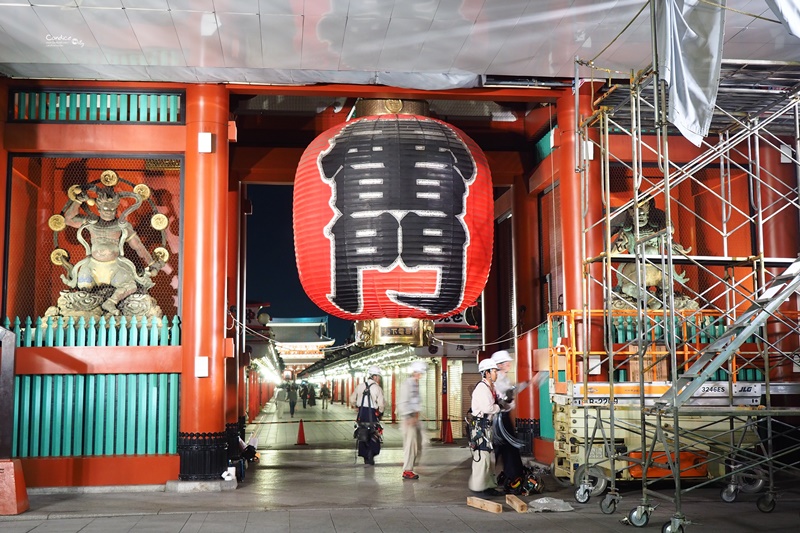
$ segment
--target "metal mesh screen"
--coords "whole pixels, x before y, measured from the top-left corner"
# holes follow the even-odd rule
[[[139,278],[150,261],[165,260],[162,268],[149,279],[154,284],[148,290],[137,281],[135,294],[149,294],[165,317],[179,315],[180,195],[181,191],[182,159],[102,157],[13,156],[11,163],[11,183],[8,223],[9,251],[4,282],[3,315],[13,320],[67,314],[62,307],[63,291],[75,293],[81,289],[79,281],[73,288],[67,285],[71,276],[65,262],[79,269],[80,261],[91,255],[102,260],[118,254],[121,241],[125,259],[132,263]],[[101,299],[109,297],[121,284],[113,269],[104,274],[102,265],[84,263],[83,278],[92,273],[92,281],[101,291]],[[105,224],[98,210],[103,203],[101,189],[111,189],[120,197],[114,220],[127,219],[124,233],[116,223],[110,223],[113,228],[98,232],[96,228]],[[82,190],[89,199],[68,213],[72,200]],[[137,236],[145,253],[138,253],[133,245]],[[75,220],[87,221],[85,229],[76,228]],[[134,189],[142,201],[138,206]]]

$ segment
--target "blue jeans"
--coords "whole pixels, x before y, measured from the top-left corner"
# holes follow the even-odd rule
[[[293,417],[295,411],[296,401],[290,401],[289,404],[290,416]]]

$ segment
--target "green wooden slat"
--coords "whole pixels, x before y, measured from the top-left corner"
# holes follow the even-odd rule
[[[75,93],[70,93],[68,96],[69,101],[68,110],[68,120],[73,121],[77,120],[78,104],[78,95]]]
[[[49,97],[49,93],[40,93],[36,96],[38,96],[38,120],[45,120],[47,117],[47,110]]]
[[[116,320],[114,316],[109,318],[108,337],[107,342],[108,346],[118,346],[117,339],[117,324]]]
[[[87,346],[96,346],[96,327],[95,316],[90,316],[89,320],[87,340]]]
[[[90,92],[87,96],[88,119],[91,121],[96,121],[98,116],[97,111],[99,100],[99,95]]]
[[[138,346],[138,331],[137,320],[135,316],[131,318],[130,323],[128,345],[131,346]]]
[[[128,346],[128,339],[127,320],[125,316],[121,316],[120,323],[118,334],[118,341],[117,339],[118,346]]]
[[[170,346],[176,346],[180,345],[179,324],[179,320],[177,315],[173,317],[172,325],[172,329],[170,337]]]
[[[158,423],[158,398],[161,393],[158,386],[158,381],[159,375],[155,374],[150,374],[146,376],[147,382],[144,396],[147,404],[146,411],[148,414],[146,417],[146,447],[144,453],[151,454],[156,454],[156,439]]]
[[[149,346],[159,346],[159,331],[160,321],[155,317],[150,318],[149,341]]]
[[[66,346],[72,347],[76,346],[76,326],[75,322],[74,317],[69,317],[67,322],[66,331]]]
[[[19,457],[19,446],[18,444],[20,425],[21,420],[19,415],[20,413],[20,394],[21,388],[19,375],[14,377],[14,388],[15,394],[14,394],[13,417],[12,449],[11,453],[12,457]]]
[[[73,436],[72,449],[71,455],[87,455],[83,448],[84,414],[84,407],[86,403],[84,400],[86,393],[86,376],[76,375],[74,380],[75,382],[75,402],[74,406],[75,412],[73,431],[71,432]]]
[[[116,411],[115,441],[114,454],[121,455],[125,453],[126,418],[127,386],[127,380],[126,375],[119,375],[117,380]]]
[[[34,120],[36,117],[36,93],[29,93],[27,99],[28,104],[27,117],[28,120]]]
[[[156,439],[156,449],[154,453],[163,454],[167,453],[167,426],[169,403],[168,374],[158,374],[158,394],[156,398],[157,404],[156,410],[157,416],[157,426],[154,436]]]
[[[85,375],[85,410],[83,440],[84,444],[83,449],[83,455],[95,455],[94,438],[94,428],[96,420],[96,409],[97,405],[96,400],[95,391],[97,375]]]
[[[162,346],[168,345],[169,337],[169,327],[167,318],[164,316],[161,320],[160,340],[159,344]]]
[[[22,330],[20,320],[17,316],[14,321],[13,332],[15,336],[15,347],[19,348],[21,345],[22,336],[21,334]],[[10,329],[7,324],[6,328],[6,329]],[[7,323],[9,322],[7,318],[6,320]]]
[[[152,93],[149,98],[149,112],[147,118],[148,122],[154,122],[158,121],[159,106],[158,101],[158,95]]]
[[[98,105],[99,109],[98,118],[99,121],[108,121],[108,106],[109,94],[101,94],[97,96],[99,97]]]
[[[54,347],[54,334],[55,322],[54,317],[50,316],[52,317],[47,317],[47,328],[45,334],[45,346],[50,347]]]
[[[173,94],[169,96],[169,122],[178,122],[178,111],[180,104],[180,99],[179,95]]]
[[[168,118],[167,112],[168,106],[168,96],[164,94],[159,95],[159,105],[158,118],[159,122],[167,122]]]
[[[179,406],[179,374],[169,374],[169,431],[167,439],[167,453],[172,454],[177,453],[178,424]]]
[[[148,107],[148,96],[140,93],[139,98],[139,112],[138,121],[142,122],[146,122],[148,119],[147,113]]]
[[[78,321],[77,330],[77,334],[76,345],[80,347],[86,346],[86,337],[87,331],[85,317],[81,316]]]
[[[30,415],[28,422],[31,426],[31,431],[30,435],[31,441],[30,453],[32,457],[39,456],[40,452],[41,435],[42,399],[41,393],[42,389],[42,376],[36,375],[32,377],[31,390],[31,400],[32,402]]]
[[[73,446],[72,448],[74,425],[74,416],[75,408],[73,400],[75,396],[75,376],[69,375],[64,376],[64,401],[63,424],[62,454],[66,456],[73,455]]]
[[[20,437],[19,438],[18,457],[26,457],[30,456],[30,425],[27,423],[30,419],[31,393],[31,376],[26,375],[21,377],[20,396],[20,415],[18,419],[21,425]]]
[[[134,122],[138,120],[139,107],[138,106],[139,99],[139,95],[135,94],[131,94],[129,97],[129,115],[128,119],[130,122]]]
[[[117,412],[115,404],[117,398],[117,387],[118,377],[115,375],[111,375],[106,378],[107,392],[105,435],[104,455],[113,455],[115,452],[115,440],[116,428],[115,417]]]
[[[149,332],[147,326],[147,319],[142,317],[139,330],[139,346],[148,346]]]
[[[51,455],[52,439],[52,431],[53,391],[53,376],[49,375],[44,375],[42,381],[42,413],[41,446],[39,455],[43,457],[47,457]]]
[[[67,116],[68,108],[68,98],[67,94],[62,92],[58,96],[58,113],[57,120],[66,120]]]
[[[136,453],[135,449],[136,443],[136,413],[137,403],[136,398],[137,392],[136,375],[130,373],[127,377],[127,405],[125,439],[124,453],[128,454],[132,454]]]
[[[128,120],[129,97],[130,95],[124,93],[119,95],[119,121],[124,122]]]
[[[26,107],[26,96],[24,92],[19,92],[16,94],[17,100],[14,119],[19,120],[23,120],[24,118]]]
[[[75,103],[74,104],[77,110],[77,120],[86,121],[86,95],[81,93],[76,93]]]
[[[147,375],[143,374],[136,375],[137,385],[137,394],[138,412],[133,415],[136,422],[136,436],[135,449],[134,453],[139,454],[145,454],[147,449],[147,428],[148,430],[147,418],[153,414],[148,409],[148,400]]]
[[[25,323],[25,331],[23,344],[25,347],[29,347],[33,346],[33,341],[34,329],[32,326],[33,322],[30,316],[27,316]]]
[[[110,100],[109,121],[118,121],[118,115],[119,111],[118,107],[119,95],[117,94],[110,94]]]
[[[64,317],[59,316],[56,323],[57,328],[55,332],[55,347],[64,347],[65,338]]]
[[[107,346],[107,325],[105,317],[101,316],[98,323],[98,327],[97,346]]]
[[[42,347],[44,340],[44,324],[41,317],[38,317],[36,321],[36,329],[34,342],[36,347]]]
[[[64,417],[64,382],[65,376],[61,375],[55,375],[53,379],[54,382],[53,387],[54,392],[53,395],[54,400],[53,419],[52,431],[53,435],[52,442],[52,456],[62,456],[62,450]]]
[[[93,436],[94,452],[95,455],[102,455],[105,451],[104,433],[107,413],[106,412],[106,403],[109,399],[106,393],[106,382],[113,376],[103,375],[98,375],[96,381],[96,387],[95,400],[96,404],[95,417],[94,438]]]
[[[60,99],[60,93],[49,93],[49,103],[47,111],[47,120],[54,121],[56,117],[58,110],[58,106]]]

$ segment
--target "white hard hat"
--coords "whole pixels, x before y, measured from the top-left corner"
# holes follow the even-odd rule
[[[368,369],[367,376],[380,375],[381,375],[381,371],[377,366],[373,366]]]
[[[413,361],[410,366],[410,373],[419,373],[424,374],[427,370],[427,363],[423,361]]]
[[[494,369],[498,368],[496,363],[493,359],[489,358],[483,360],[479,362],[478,369],[480,373],[482,373],[488,370]]]
[[[510,355],[508,351],[504,350],[501,350],[494,353],[490,358],[498,364],[498,365],[502,363],[511,361],[514,359]]]

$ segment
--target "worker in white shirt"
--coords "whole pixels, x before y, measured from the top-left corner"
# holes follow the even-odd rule
[[[519,448],[515,447],[521,443],[517,438],[510,412],[514,407],[515,386],[508,375],[514,360],[507,350],[501,350],[494,353],[491,358],[497,365],[498,369],[495,387],[499,405],[503,411],[500,415],[500,419],[496,421],[495,427],[501,435],[496,435],[495,444],[496,461],[501,461],[503,466],[498,482],[503,485],[504,493],[522,494],[524,470]],[[503,428],[498,427],[501,423]]]
[[[497,404],[494,387],[494,383],[497,378],[497,364],[491,359],[486,359],[479,362],[478,369],[482,379],[473,390],[471,400],[471,412],[475,422],[474,426],[471,430],[470,443],[473,458],[471,475],[469,481],[469,490],[488,496],[497,496],[503,494],[496,490],[497,485],[494,473],[494,456],[493,452],[492,423],[494,417],[501,411],[501,407]]]

